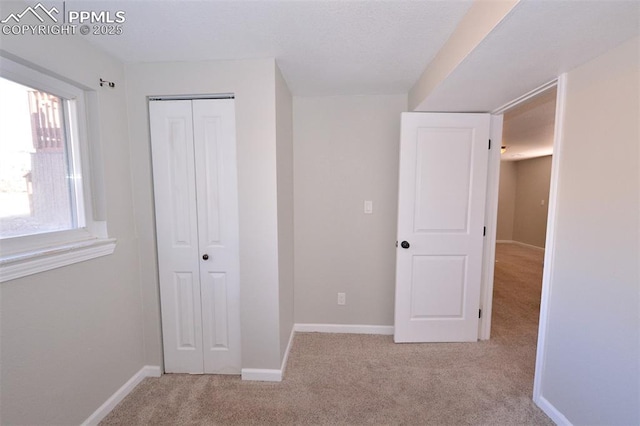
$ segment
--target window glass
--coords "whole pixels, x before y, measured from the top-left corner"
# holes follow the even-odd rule
[[[69,101],[49,93],[19,84],[0,77],[0,239],[72,229],[78,228],[78,215],[72,156],[68,117]]]

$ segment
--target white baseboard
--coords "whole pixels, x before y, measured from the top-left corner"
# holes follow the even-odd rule
[[[295,333],[295,328],[293,325],[292,327],[289,339],[282,362],[281,367],[282,375],[283,377],[286,370],[287,363],[289,354],[292,346]]]
[[[242,380],[252,381],[282,382],[283,372],[281,369],[255,369],[243,368],[241,371],[241,376]]]
[[[295,333],[295,329],[293,326],[292,328],[289,339],[283,358],[281,365],[281,369],[255,369],[243,368],[241,371],[242,380],[253,381],[260,381],[279,382],[283,380],[284,374],[286,369],[289,353],[291,349]]]
[[[361,334],[393,335],[394,331],[394,326],[372,325],[361,325],[339,324],[301,324],[297,323],[294,327],[296,332],[309,332],[332,333]]]
[[[514,244],[534,249],[541,251],[545,251],[545,248],[517,241],[513,240],[497,240],[496,243],[501,243]]]
[[[106,417],[113,409],[119,403],[146,377],[160,377],[162,372],[160,366],[144,366],[135,374],[104,403],[82,423],[82,426],[98,425],[98,423]]]
[[[533,398],[535,403],[555,424],[559,426],[572,426],[572,424],[556,407],[551,404],[548,400],[541,396],[537,398]]]

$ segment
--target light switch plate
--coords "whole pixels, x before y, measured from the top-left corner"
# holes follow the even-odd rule
[[[364,213],[367,214],[372,214],[373,212],[373,205],[372,201],[368,200],[365,200],[364,203]]]

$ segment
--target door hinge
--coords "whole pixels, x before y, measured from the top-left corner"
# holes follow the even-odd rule
[[[479,319],[482,318],[482,309],[479,309],[479,318],[478,316]]]
[[[491,139],[489,139],[488,148],[490,151],[491,147]]]
[[[486,236],[486,226],[484,226],[483,229],[483,236]]]

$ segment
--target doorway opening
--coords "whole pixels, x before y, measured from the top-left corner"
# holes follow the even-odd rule
[[[533,381],[539,325],[549,200],[551,183],[551,173],[556,123],[557,86],[553,85],[505,111],[504,116],[501,153],[493,287],[492,332],[491,338],[507,338],[518,343],[522,350],[514,356],[522,356],[530,368],[530,375]]]

